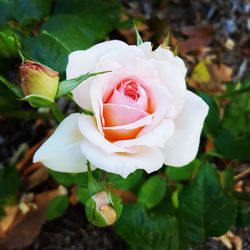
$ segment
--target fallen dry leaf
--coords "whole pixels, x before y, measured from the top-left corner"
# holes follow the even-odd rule
[[[137,201],[137,197],[136,196],[133,192],[125,190],[123,190],[112,188],[111,191],[115,194],[117,195],[122,199],[123,203],[135,203]]]
[[[227,232],[227,233],[219,237],[214,237],[215,239],[220,241],[229,249],[233,249],[233,245],[234,246],[236,250],[242,250],[242,241],[240,237],[236,235],[235,235],[230,231]]]
[[[180,40],[175,37],[172,34],[171,39],[171,44],[175,47],[178,43],[179,45],[179,53],[183,56],[187,56],[188,53],[194,53],[198,55],[204,54],[203,53],[205,48],[210,44],[212,40],[212,36],[214,32],[214,28],[212,26],[208,25],[202,25],[198,26],[183,26],[181,29],[182,34],[188,37],[187,38],[186,40]]]
[[[0,224],[0,228],[2,233],[5,234],[9,229],[13,223],[16,217],[18,210],[18,206],[16,205],[13,205],[9,206],[5,206],[4,210],[5,214],[5,216],[1,219]],[[0,235],[1,237],[1,232]]]
[[[201,61],[194,67],[194,68],[189,79],[188,80],[188,84],[192,87],[198,90],[204,91],[208,93],[220,93],[225,91],[225,87],[223,83],[228,82],[232,80],[232,77],[233,69],[223,64],[216,64],[212,63],[210,59],[206,59]]]
[[[41,164],[40,163],[36,163],[36,164],[40,164],[40,167],[30,175],[27,178],[27,190],[30,190],[42,183],[46,181],[48,179],[49,175],[48,169]]]
[[[37,207],[37,209],[31,209],[28,213],[24,214],[19,209],[15,218],[12,223],[9,227],[7,232],[3,233],[0,229],[0,246],[3,246],[9,249],[21,248],[30,245],[39,233],[43,225],[46,221],[46,209],[48,202],[57,196],[65,192],[65,188],[59,186],[57,189],[40,193],[35,195],[34,199],[34,203]]]

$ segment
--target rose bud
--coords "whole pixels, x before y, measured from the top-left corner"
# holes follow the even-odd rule
[[[85,208],[86,215],[88,219],[92,224],[96,226],[101,227],[109,226],[115,223],[120,216],[121,214],[122,208],[122,204],[120,198],[109,192],[104,191],[100,191],[102,192],[97,193],[89,198],[86,203]]]
[[[22,89],[24,93],[26,96],[31,95],[36,95],[46,97],[51,99],[54,100],[56,95],[59,82],[59,73],[46,66],[39,63],[28,60],[20,67],[21,85]]]

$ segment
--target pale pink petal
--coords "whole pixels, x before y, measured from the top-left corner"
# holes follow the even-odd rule
[[[158,82],[148,80],[146,85],[144,86],[147,91],[149,98],[150,96],[149,106],[151,106],[151,108],[149,108],[149,113],[153,112],[154,116],[154,117],[151,124],[147,126],[144,127],[140,132],[138,136],[144,135],[146,134],[154,128],[165,118],[171,119],[175,117],[175,113],[176,113],[174,105],[172,103],[172,99],[167,89],[163,84],[159,84]]]
[[[71,79],[86,73],[89,72],[96,72],[95,67],[98,62],[102,56],[110,52],[119,48],[125,48],[129,45],[121,41],[113,40],[114,41],[109,41],[97,44],[89,49],[85,50],[81,50],[73,52],[69,55],[69,59],[68,64],[66,70],[66,75],[67,79]],[[90,93],[90,87],[92,79],[90,78],[89,80],[85,81],[77,87],[72,91],[73,97],[76,102],[80,107],[88,109],[93,109],[91,108]]]
[[[103,126],[108,127],[115,126],[119,126],[135,122],[140,119],[148,115],[145,111],[136,109],[129,106],[118,104],[117,104],[108,103],[103,105],[103,112],[104,122]]]
[[[103,119],[101,122],[103,110],[103,103],[106,103],[109,98],[112,94],[115,87],[123,80],[129,78],[133,79],[139,82],[144,88],[144,83],[141,83],[141,81],[145,82],[150,81],[153,79],[158,79],[158,74],[152,65],[152,64],[145,60],[137,59],[134,61],[136,62],[133,66],[129,65],[129,66],[114,70],[109,73],[96,76],[93,80],[90,91],[91,98],[93,111],[94,111],[97,123],[97,127],[102,134],[102,128],[101,130]],[[104,68],[98,68],[98,71],[102,71]],[[164,87],[159,81],[158,85]],[[165,92],[168,90],[165,86]],[[147,93],[147,88],[146,91]]]
[[[144,126],[149,125],[153,122],[152,121],[154,115],[152,114],[150,115],[148,115],[132,123],[127,124],[119,126],[105,127],[103,127],[103,131],[106,138],[107,138],[111,141],[122,140],[134,139]]]
[[[152,45],[151,42],[146,42],[142,43],[140,46],[139,44],[139,49],[141,49],[147,58],[151,58],[155,56],[153,53],[152,49]]]
[[[81,149],[83,154],[94,166],[98,168],[106,171],[112,173],[118,174],[125,178],[131,173],[138,169],[144,169],[148,173],[156,171],[161,168],[164,161],[164,158],[160,150],[156,148],[152,148],[142,147],[140,151],[136,154],[122,153],[118,153],[108,154],[100,148],[91,144],[88,140],[84,140],[81,145]]]
[[[132,107],[136,109],[140,109],[140,105],[135,101],[130,98],[129,98],[126,96],[125,96],[117,90],[115,89],[111,97],[107,100],[106,104],[108,103],[115,104],[119,104],[128,106]]]
[[[126,148],[138,146],[159,147],[163,147],[168,139],[173,135],[174,131],[174,124],[172,120],[168,119],[163,119],[157,126],[150,131],[144,135],[140,136],[140,132],[135,139],[129,140],[120,140],[113,143],[119,147]]]
[[[182,77],[185,77],[187,70],[187,69],[185,65],[183,60],[179,57],[174,55],[170,50],[160,47],[158,47],[154,52],[155,58],[165,61],[167,61],[173,66],[177,68]]]
[[[110,142],[98,131],[95,119],[94,117],[87,115],[83,114],[78,117],[78,123],[79,129],[81,133],[84,137],[90,141],[90,143],[99,147],[107,153],[109,154],[119,152],[129,152],[131,151],[117,146]]]
[[[118,49],[113,49],[110,53],[106,54],[102,57],[102,61],[114,61],[125,67],[129,65],[133,65],[135,64],[137,59],[139,58],[143,59],[147,59],[146,58],[144,54],[137,46],[131,45],[130,46],[117,48]]]
[[[198,149],[200,140],[200,136],[204,121],[207,115],[208,111],[208,106],[201,98],[189,91],[187,91],[185,102],[182,109],[180,113],[175,120],[175,132],[173,136],[168,140],[162,150],[164,154],[165,158],[165,164],[178,167],[185,165],[192,161],[196,156]]]
[[[36,152],[33,159],[34,162],[41,162],[47,167],[54,170],[62,172],[81,172],[86,171],[86,159],[81,152],[80,147],[83,137],[79,130],[78,125],[78,118],[82,115],[78,114],[73,114],[64,119],[52,135]]]
[[[170,62],[166,60],[161,60],[151,59],[152,62],[157,69],[159,74],[160,80],[167,88],[172,98],[172,102],[174,105],[176,111],[176,115],[179,113],[182,108],[186,91],[186,84],[184,76],[180,73],[178,68]]]

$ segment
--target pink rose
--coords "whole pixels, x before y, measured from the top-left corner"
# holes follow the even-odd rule
[[[40,161],[50,168],[58,171],[69,172],[77,172],[86,171],[85,163],[88,159],[93,166],[125,177],[137,169],[144,169],[149,173],[158,170],[164,164],[179,167],[187,164],[195,158],[199,145],[200,135],[204,120],[208,112],[208,107],[202,99],[186,89],[185,77],[186,68],[182,60],[178,57],[173,55],[171,51],[160,47],[153,51],[150,42],[146,42],[139,46],[130,46],[123,42],[114,40],[98,44],[85,51],[76,51],[70,54],[67,69],[67,80],[89,72],[97,72],[107,70],[112,72],[99,75],[84,82],[73,90],[73,96],[76,103],[81,107],[93,111],[94,116],[82,114],[72,114],[63,121],[52,135],[35,154],[34,161]]]

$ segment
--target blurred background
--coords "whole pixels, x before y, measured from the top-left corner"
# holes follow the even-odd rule
[[[187,86],[198,93],[210,105],[210,112],[204,128],[200,152],[210,159],[222,171],[229,165],[235,167],[234,186],[237,191],[250,192],[249,168],[250,152],[250,2],[246,0],[126,0],[117,1],[107,0],[0,0],[0,178],[0,249],[4,250],[8,248],[29,250],[42,249],[56,250],[107,249],[125,249],[125,242],[111,229],[97,229],[88,223],[83,210],[81,193],[77,186],[86,180],[86,176],[82,174],[71,175],[49,171],[39,163],[33,165],[32,160],[34,152],[51,133],[57,125],[46,108],[34,109],[28,103],[20,102],[8,88],[6,82],[20,83],[18,72],[21,61],[18,55],[13,37],[13,32],[24,51],[28,56],[60,72],[60,79],[64,80],[68,54],[73,51],[90,47],[98,42],[111,39],[119,39],[131,44],[136,44],[134,26],[134,21],[143,41],[151,41],[155,49],[161,44],[169,32],[171,35],[170,44],[173,50],[177,47],[179,56],[184,60],[188,69]],[[245,219],[237,222],[244,228],[234,231],[238,235],[236,241],[242,241],[243,249],[250,249],[250,230],[243,227],[250,224],[250,212],[248,204],[244,209]],[[59,105],[66,115],[78,110],[76,106],[66,98],[60,98]],[[228,249],[221,241],[209,239],[199,249]],[[122,193],[130,203],[134,198],[134,193],[130,191]],[[64,198],[53,203],[49,201],[62,194]],[[115,183],[117,178],[109,178],[110,183]]]

